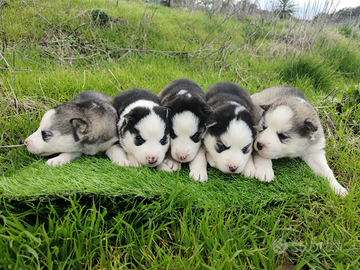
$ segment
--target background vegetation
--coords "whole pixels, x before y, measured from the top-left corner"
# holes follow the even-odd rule
[[[194,11],[169,8],[157,5],[138,2],[100,0],[18,1],[3,1],[1,6],[0,103],[1,202],[0,209],[0,268],[17,269],[96,269],[100,268],[207,269],[316,269],[359,269],[359,205],[359,133],[360,31],[353,25],[329,25],[327,20],[305,21],[291,17],[282,21],[276,15],[250,16],[240,6],[231,12]],[[183,77],[192,79],[205,89],[218,81],[229,80],[243,86],[252,94],[274,85],[288,84],[301,89],[316,107],[322,120],[327,138],[327,156],[329,163],[340,183],[348,188],[350,194],[344,198],[337,197],[330,192],[309,191],[276,204],[244,206],[244,202],[217,203],[204,199],[199,203],[199,191],[190,194],[183,188],[163,192],[155,199],[140,197],[113,197],[82,192],[82,196],[60,193],[53,197],[37,195],[33,197],[9,196],[5,184],[10,187],[25,179],[24,172],[45,159],[30,155],[21,145],[26,137],[36,130],[42,115],[50,107],[69,100],[80,91],[90,89],[113,95],[122,90],[138,87],[158,92],[171,81]],[[185,182],[186,175],[180,174],[174,181]],[[138,173],[148,172],[145,167]]]

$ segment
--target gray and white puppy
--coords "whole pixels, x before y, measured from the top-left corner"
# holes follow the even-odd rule
[[[83,154],[94,155],[100,152],[105,152],[111,160],[119,165],[129,165],[126,156],[122,154],[121,148],[117,142],[118,140],[116,125],[118,119],[116,110],[111,103],[111,97],[105,94],[94,91],[83,91],[75,96],[70,102],[59,105],[47,111],[44,115],[41,121],[38,130],[27,138],[24,143],[28,151],[34,154],[42,156],[46,156],[61,153],[56,157],[49,159],[46,163],[51,166],[61,165],[67,163]]]
[[[338,183],[327,163],[324,150],[325,144],[325,138],[319,117],[314,109],[301,91],[287,86],[274,86],[251,96],[254,103],[262,113],[259,123],[259,133],[256,138],[254,146],[258,154],[254,154],[254,161],[256,169],[255,177],[262,181],[272,181],[274,178],[271,159],[275,159],[285,157],[299,157],[304,160],[311,169],[318,175],[329,178],[331,188],[335,191],[336,194],[347,195],[347,190]]]
[[[203,182],[208,180],[206,166],[205,150],[201,147],[202,143],[201,140],[205,131],[205,123],[211,111],[210,107],[206,103],[204,92],[202,88],[196,83],[189,79],[183,78],[172,81],[158,94],[162,106],[169,108],[170,132],[170,149],[172,160],[169,158],[164,161],[172,170],[177,170],[179,163],[189,163],[190,173],[190,177],[197,181]]]
[[[231,82],[219,82],[209,87],[205,93],[207,103],[214,112],[209,117],[206,122],[207,131],[204,138],[204,144],[206,148],[206,154],[207,160],[211,166],[217,168],[225,173],[242,173],[247,176],[252,177],[255,171],[253,160],[251,155],[253,142],[256,134],[254,117],[254,106],[248,92],[243,88]]]
[[[119,141],[122,148],[126,153],[131,167],[138,167],[142,165],[153,167],[161,165],[164,159],[169,146],[169,127],[167,115],[167,108],[160,106],[160,102],[156,94],[148,90],[134,88],[119,93],[113,98],[112,102],[119,115],[119,120],[117,125],[119,136]]]

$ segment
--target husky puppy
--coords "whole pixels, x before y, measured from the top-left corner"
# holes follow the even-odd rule
[[[207,131],[204,138],[204,143],[207,152],[206,154],[207,160],[211,166],[217,168],[225,173],[242,173],[247,176],[252,177],[255,171],[253,160],[251,155],[253,142],[256,134],[254,127],[254,116],[253,118],[254,108],[250,95],[246,90],[239,86],[230,82],[219,82],[209,87],[205,93],[207,103],[214,112],[209,117],[206,122]]]
[[[319,117],[314,109],[301,91],[287,86],[275,86],[252,95],[252,99],[255,105],[262,109],[262,115],[259,122],[259,133],[256,138],[254,146],[258,154],[253,155],[256,169],[255,177],[262,181],[272,181],[274,177],[271,160],[284,157],[301,157],[313,171],[318,175],[327,177],[329,179],[331,188],[338,194],[347,195],[347,190],[338,183],[327,163],[324,150],[325,144],[325,139],[324,134]]]
[[[119,115],[119,120],[117,125],[119,136],[119,141],[121,146],[127,154],[128,159],[131,167],[138,167],[142,165],[153,167],[160,165],[163,161],[166,153],[169,147],[169,126],[167,116],[167,109],[161,106],[157,95],[149,90],[134,88],[119,93],[113,98],[112,102]]]
[[[40,126],[36,132],[31,135],[25,140],[24,144],[29,152],[42,156],[46,156],[61,153],[56,157],[49,159],[46,163],[51,166],[61,165],[67,163],[83,154],[94,155],[100,152],[105,152],[111,160],[119,165],[125,166],[129,164],[118,143],[118,137],[116,128],[117,118],[117,113],[111,102],[111,97],[105,94],[94,91],[83,91],[74,97],[70,102],[59,105],[47,111],[41,121]]]
[[[205,150],[201,146],[201,140],[205,131],[205,122],[211,111],[210,107],[206,103],[204,91],[198,84],[191,80],[183,78],[175,80],[168,84],[158,95],[162,106],[169,108],[170,132],[170,148],[171,156],[176,162],[185,163],[189,163],[190,173],[190,177],[201,182],[208,180],[206,166]],[[171,158],[165,161],[172,169],[176,170],[179,165],[171,161]]]

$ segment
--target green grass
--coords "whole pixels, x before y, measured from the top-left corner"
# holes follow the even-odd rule
[[[202,184],[196,182],[189,177],[189,170],[185,164],[177,178],[177,173],[169,173],[146,168],[137,169],[131,168],[123,168],[111,163],[108,159],[99,157],[83,157],[69,164],[54,168],[45,164],[44,159],[39,159],[19,171],[1,179],[0,190],[4,197],[14,199],[65,196],[77,194],[92,194],[119,197],[123,196],[140,197],[148,199],[155,199],[169,196],[173,191],[182,192],[184,196],[195,197],[197,205],[210,204],[215,206],[220,202],[227,206],[232,204],[241,205],[247,209],[266,206],[272,204],[282,203],[292,198],[325,194],[330,192],[325,181],[315,176],[304,163],[299,160],[283,160],[274,163],[277,180],[269,184],[239,175],[227,175],[209,168],[209,182]]]
[[[340,110],[345,85],[352,87],[359,84],[359,31],[355,29],[349,45],[349,27],[329,27],[321,31],[314,26],[285,21],[274,24],[256,19],[228,20],[221,24],[226,15],[210,16],[200,12],[190,12],[137,2],[60,0],[54,1],[18,1],[10,1],[2,8],[6,41],[0,62],[1,68],[11,68],[0,72],[0,146],[21,145],[27,136],[36,130],[44,112],[57,104],[68,101],[83,90],[97,90],[113,96],[120,91],[136,87],[149,89],[157,93],[172,80],[183,77],[193,79],[204,89],[217,82],[227,80],[237,83],[253,94],[273,85],[287,84],[301,89],[317,109],[322,121],[327,139],[326,149],[328,162],[339,182],[350,191],[344,199],[336,196],[329,190],[326,180],[315,176],[303,162],[297,159],[274,160],[276,179],[273,183],[264,183],[238,175],[227,175],[208,167],[209,182],[200,184],[189,178],[186,164],[178,173],[168,173],[146,168],[119,168],[103,156],[85,156],[63,166],[52,168],[45,164],[46,159],[32,155],[23,147],[0,147],[0,268],[11,269],[317,269],[360,269],[359,173],[360,169],[358,134],[359,105],[355,104],[345,111]],[[113,25],[90,25],[90,10],[103,9],[112,17]],[[283,38],[287,36],[294,40],[286,44]],[[253,30],[259,28],[258,32],[247,40]],[[320,33],[312,45],[313,33]],[[216,38],[216,42],[202,49]],[[325,98],[336,87],[336,92]]]

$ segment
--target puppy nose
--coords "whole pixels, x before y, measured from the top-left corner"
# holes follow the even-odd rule
[[[25,148],[26,147],[28,146],[28,142],[26,140],[24,143]]]
[[[259,142],[257,142],[257,148],[258,150],[262,150],[264,148],[264,144],[263,144]]]
[[[149,157],[148,159],[148,163],[151,164],[153,164],[157,162],[157,158],[155,157]]]
[[[187,155],[177,155],[179,159],[183,161],[184,160],[187,158]]]
[[[238,166],[229,166],[229,170],[232,172],[235,172],[238,168]]]

